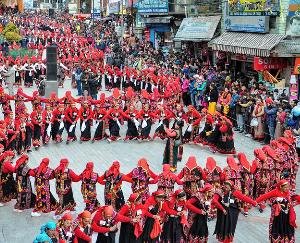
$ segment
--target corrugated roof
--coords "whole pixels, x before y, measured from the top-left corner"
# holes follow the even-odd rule
[[[214,50],[224,51],[229,52],[248,55],[257,56],[270,56],[270,52],[279,42],[285,38],[285,35],[275,34],[256,34],[252,33],[230,32],[224,32],[222,35],[210,41],[209,44],[212,48]]]
[[[183,19],[183,20],[178,30],[174,39],[176,41],[210,41],[213,37],[215,33],[217,27],[221,18],[221,16],[207,16],[203,17],[195,17],[187,18]]]

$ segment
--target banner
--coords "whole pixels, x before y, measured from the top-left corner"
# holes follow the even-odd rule
[[[298,0],[290,0],[289,6],[289,10],[286,22],[287,23],[286,28],[286,35],[293,36],[300,36],[300,1]]]
[[[260,33],[265,33],[269,32],[269,16],[226,16],[224,20],[224,25],[226,30],[233,31],[241,32]]]
[[[145,0],[141,1],[138,1],[138,4],[137,2],[136,7],[138,11],[138,13],[148,13],[146,14],[154,13],[152,14],[159,13],[168,13],[169,10],[168,5],[168,0]]]
[[[269,70],[274,69],[281,69],[287,67],[287,64],[286,59],[282,58],[272,58],[254,57],[254,70],[259,71]]]
[[[280,12],[280,1],[278,0],[271,0],[273,1],[267,0],[228,0],[228,5],[229,15],[242,16],[248,15],[249,16],[279,16]]]

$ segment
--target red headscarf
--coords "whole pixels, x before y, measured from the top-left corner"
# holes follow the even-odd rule
[[[114,161],[111,166],[108,170],[109,171],[107,171],[109,175],[114,174],[112,175],[117,176],[120,172],[120,165],[119,161]]]
[[[200,189],[200,192],[203,193],[213,190],[214,187],[210,184],[208,183],[206,183],[203,188]]]
[[[82,172],[82,176],[83,180],[85,177],[86,179],[90,178],[94,168],[94,163],[92,162],[88,162],[86,165],[86,167],[84,171]]]
[[[27,154],[25,154],[21,155],[21,156],[16,162],[15,170],[16,168],[16,170],[23,164],[28,161],[29,157]]]
[[[48,166],[49,166],[49,162],[50,162],[49,158],[43,158],[38,168],[37,174],[40,174],[41,172],[45,172]]]
[[[59,165],[56,169],[55,171],[58,172],[64,172],[67,168],[69,163],[68,159],[64,158],[60,160],[60,164]]]
[[[149,165],[146,159],[145,158],[141,158],[138,162],[138,165],[137,166],[142,168],[146,171],[150,170],[149,169]]]
[[[198,167],[196,160],[196,157],[194,156],[190,156],[188,159],[188,160],[185,165],[185,167],[186,167],[190,170],[192,170],[196,168],[197,167]]]

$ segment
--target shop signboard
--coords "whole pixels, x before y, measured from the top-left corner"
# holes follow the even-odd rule
[[[289,88],[290,94],[290,101],[297,100],[298,100],[298,84],[296,75],[291,75],[290,82],[290,90]]]
[[[289,7],[289,11],[287,17],[286,24],[287,22],[286,29],[286,35],[291,36],[296,36],[300,37],[300,1],[298,0],[290,0]]]
[[[224,20],[224,25],[226,30],[231,31],[243,32],[258,33],[265,33],[269,32],[269,16],[226,16]]]
[[[155,14],[164,13],[168,13],[169,10],[168,5],[168,0],[139,0],[136,5],[136,6],[138,13],[147,14]]]
[[[68,6],[69,14],[76,14],[77,12],[77,4],[75,3],[69,3]]]
[[[279,16],[280,14],[280,1],[278,0],[228,0],[228,9],[229,15],[234,16]]]
[[[287,67],[287,64],[286,59],[282,58],[268,58],[258,57],[254,57],[254,70],[259,71],[269,70],[274,69],[281,69]]]

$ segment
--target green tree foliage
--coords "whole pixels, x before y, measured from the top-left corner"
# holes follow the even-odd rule
[[[12,42],[16,41],[17,42],[21,40],[22,38],[19,30],[14,23],[10,22],[5,27],[2,32],[2,34],[4,37],[8,42]]]

